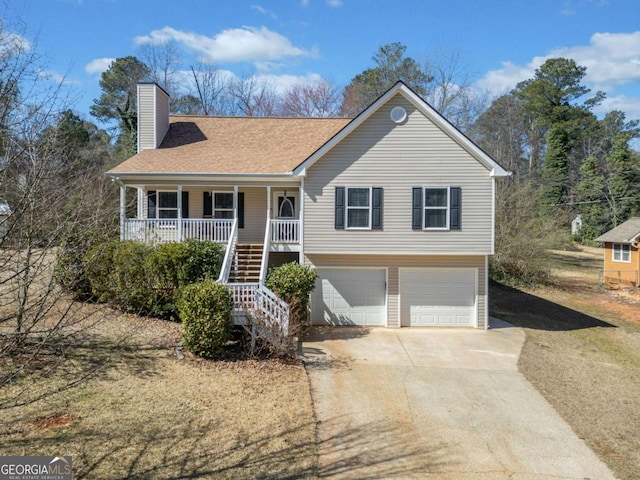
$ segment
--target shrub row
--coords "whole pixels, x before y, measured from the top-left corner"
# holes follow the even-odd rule
[[[113,304],[125,311],[177,320],[177,300],[182,289],[188,285],[198,282],[215,280],[219,274],[223,257],[223,249],[216,243],[210,242],[188,241],[181,243],[169,243],[153,246],[131,241],[110,241],[97,244],[88,252],[83,261],[83,271],[95,299]]]

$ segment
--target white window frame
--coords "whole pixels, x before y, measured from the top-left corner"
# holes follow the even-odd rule
[[[451,205],[450,190],[451,186],[441,186],[434,185],[430,186],[422,186],[422,197],[423,202],[422,211],[422,224],[423,230],[427,230],[431,231],[436,230],[441,231],[450,230],[450,211]],[[428,207],[426,200],[426,189],[442,189],[446,190],[446,207]],[[427,227],[426,222],[427,214],[426,216],[427,210],[445,210],[446,212],[445,217],[446,223],[445,227]]]
[[[233,199],[234,191],[213,191],[211,199],[212,203],[212,218],[217,219],[215,218],[222,219],[224,218],[216,216],[216,212],[231,211],[231,219],[235,218],[234,217]],[[231,195],[232,199],[232,208],[216,208],[216,194],[222,194]]]
[[[372,220],[372,205],[373,201],[372,192],[373,187],[357,186],[349,186],[345,188],[345,216],[344,221],[345,225],[345,229],[350,230],[371,230]],[[349,189],[364,189],[368,190],[369,194],[369,203],[368,207],[357,206],[349,207]],[[349,227],[349,209],[354,210],[368,210],[368,225],[365,227]]]
[[[631,249],[629,244],[613,243],[612,246],[612,261],[619,263],[631,263]],[[616,258],[616,253],[618,253],[618,258]],[[626,255],[626,260],[624,259]]]
[[[178,209],[179,201],[178,196],[179,192],[176,190],[156,190],[156,219],[163,220],[177,220],[179,215],[178,214]],[[160,207],[161,202],[160,199],[162,193],[174,193],[176,196],[176,208],[168,207]],[[160,211],[176,211],[176,217],[170,217],[172,218],[166,217],[164,218],[160,216]]]

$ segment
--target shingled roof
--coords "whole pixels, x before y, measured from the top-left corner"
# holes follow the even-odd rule
[[[605,233],[595,240],[599,242],[629,243],[634,243],[637,237],[640,236],[640,217],[633,217],[620,225]]]
[[[110,170],[108,174],[173,174],[216,174],[280,174],[290,172],[329,140],[350,122],[350,118],[294,118],[248,117],[171,116],[169,130],[159,148],[144,150]]]

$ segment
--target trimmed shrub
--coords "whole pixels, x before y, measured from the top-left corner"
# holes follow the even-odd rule
[[[220,244],[209,241],[186,240],[183,244],[187,250],[188,254],[187,258],[183,265],[183,280],[185,284],[200,282],[207,280],[215,281],[218,277],[221,269],[224,258],[225,250]]]
[[[183,288],[178,301],[179,314],[183,324],[183,330],[182,335],[185,346],[194,354],[207,358],[212,358],[219,354],[222,348],[229,339],[232,326],[231,318],[232,308],[232,295],[228,288],[221,284],[217,284],[212,281],[207,281],[191,284]]]
[[[279,296],[290,305],[291,311],[290,321],[295,324],[301,324],[307,322],[307,309],[309,302],[309,295],[314,289],[317,275],[315,269],[311,267],[292,262],[284,264],[271,270],[267,279],[265,285]]]
[[[183,243],[166,243],[152,246],[132,241],[123,242],[113,241],[95,245],[84,258],[84,275],[94,297],[103,302],[109,302],[126,311],[174,320],[178,319],[177,302],[181,289],[192,283],[207,280],[215,280],[219,274],[223,258],[222,246],[212,242],[200,242],[191,240]]]

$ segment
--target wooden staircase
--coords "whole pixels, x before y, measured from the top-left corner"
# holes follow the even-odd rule
[[[263,248],[263,244],[237,244],[235,251],[235,258],[229,276],[229,283],[258,283],[259,281],[262,258]]]

